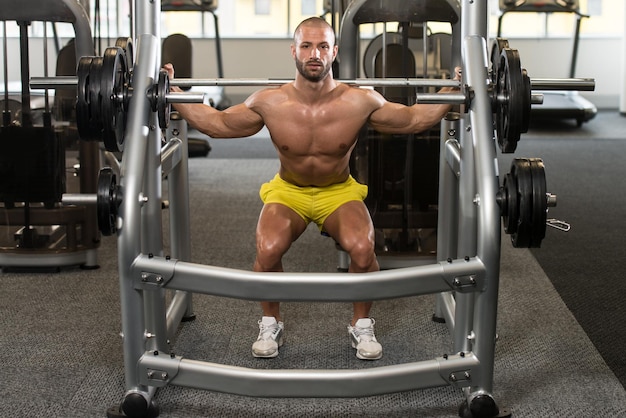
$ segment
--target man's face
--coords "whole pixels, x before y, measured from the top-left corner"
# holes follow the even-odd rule
[[[334,35],[331,29],[322,27],[312,26],[303,26],[295,36],[295,43],[291,48],[298,72],[306,79],[313,82],[321,81],[330,73],[337,51]]]

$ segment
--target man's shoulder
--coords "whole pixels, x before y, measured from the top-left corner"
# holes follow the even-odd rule
[[[375,108],[380,107],[385,101],[382,95],[380,95],[377,91],[370,87],[364,86],[356,86],[343,83],[339,83],[342,87],[342,97],[349,97],[351,101]]]
[[[285,88],[290,84],[286,84],[281,86],[271,86],[264,88],[253,93],[248,99],[248,104],[270,103],[274,103],[282,101],[287,100],[289,96],[288,90]]]

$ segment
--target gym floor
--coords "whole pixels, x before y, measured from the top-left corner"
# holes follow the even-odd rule
[[[622,156],[626,155],[626,120],[615,111],[603,111],[579,128],[570,121],[534,124],[513,155],[500,156],[501,173],[507,171],[512,157],[540,157],[544,159],[549,191],[558,195],[558,204],[548,215],[572,223],[570,233],[549,229],[540,249],[512,249],[507,237],[503,237],[494,395],[501,406],[511,409],[514,417],[579,416],[626,416],[626,370],[623,353],[626,329],[625,282],[623,278],[624,242],[626,194],[620,192],[626,171]],[[100,269],[87,271],[74,267],[63,268],[59,273],[0,273],[0,349],[4,357],[3,376],[0,383],[0,411],[6,416],[103,417],[107,409],[119,404],[124,392],[116,238],[104,236],[99,253]],[[198,294],[194,298],[195,321],[182,325],[173,350],[186,358],[257,368],[366,368],[425,359],[448,352],[450,339],[447,328],[430,320],[433,307],[431,296],[385,301],[374,304],[373,316],[377,319],[377,337],[384,344],[385,356],[374,364],[356,360],[344,330],[351,310],[347,304],[285,304],[287,341],[278,358],[268,361],[251,358],[250,346],[258,331],[259,304]],[[212,150],[208,157],[190,159],[190,176],[193,262],[249,270],[254,257],[254,228],[259,209],[258,186],[276,172],[277,158],[266,131],[250,139],[210,140]],[[308,416],[394,416],[455,417],[462,397],[458,389],[448,387],[353,399],[258,399],[169,386],[158,391],[156,398],[163,417]],[[333,244],[313,230],[306,232],[285,257],[285,268],[290,271],[335,271],[336,255]]]

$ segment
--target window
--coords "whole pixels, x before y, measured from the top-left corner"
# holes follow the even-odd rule
[[[256,37],[281,37],[290,38],[296,25],[304,18],[312,16],[322,16],[324,9],[324,0],[229,0],[219,2],[219,6],[215,13],[219,19],[220,35],[225,38]],[[572,13],[519,13],[509,12],[502,17],[502,37],[572,37],[576,22],[576,16]],[[625,1],[621,0],[579,0],[580,11],[590,17],[582,19],[581,28],[581,37],[615,36],[622,37]],[[99,22],[93,29],[95,34],[106,40],[130,35],[130,0],[102,0],[89,2],[92,22]],[[161,12],[161,29],[163,37],[173,33],[181,32],[190,37],[214,37],[214,16],[207,12]],[[502,14],[499,7],[500,0],[488,0],[488,16],[490,36],[495,36],[497,32],[498,22]],[[365,37],[374,37],[383,31],[383,24],[372,24],[361,27],[361,34]],[[56,24],[56,30],[60,37],[73,37],[73,27],[68,24]],[[29,27],[29,35],[37,37],[43,36],[43,26],[41,22],[33,22]],[[15,22],[7,22],[7,36],[19,37],[19,29]],[[100,13],[95,10],[96,3],[100,5]],[[49,36],[53,32],[48,30]]]
[[[503,37],[570,37],[574,34],[577,17],[575,13],[554,13],[510,12],[502,15],[497,1],[490,1],[490,17],[489,21],[490,33],[494,37],[497,33],[498,23],[501,19],[501,33]],[[580,31],[581,37],[605,36],[622,36],[623,30],[624,4],[623,0],[579,0],[579,11],[588,17],[582,17]]]
[[[271,0],[255,0],[255,14],[258,15],[270,15],[271,4]]]
[[[314,0],[301,0],[301,14],[304,15],[317,15],[321,14],[320,12],[317,8],[316,1]]]

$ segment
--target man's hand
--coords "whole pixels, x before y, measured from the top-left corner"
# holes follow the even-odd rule
[[[169,63],[167,63],[163,65],[162,69],[166,71],[167,71],[170,80],[174,79],[174,69],[173,64]],[[173,92],[181,92],[182,90],[177,86],[170,86],[170,91]]]
[[[461,82],[462,78],[462,71],[461,67],[457,66],[458,67],[455,67],[453,80]]]

